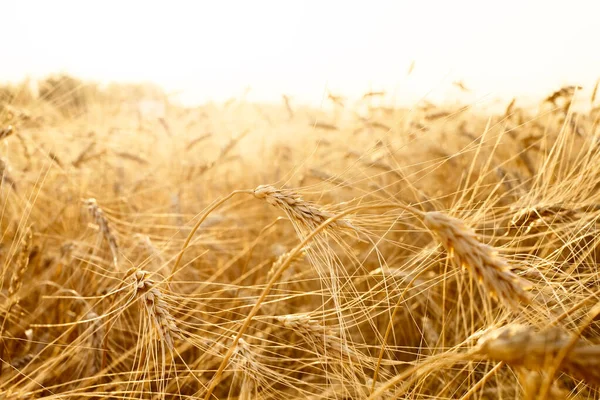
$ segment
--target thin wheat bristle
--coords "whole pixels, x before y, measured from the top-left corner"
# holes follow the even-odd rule
[[[110,225],[103,211],[99,206],[95,198],[86,199],[84,203],[87,208],[89,213],[94,219],[96,223],[99,227],[100,231],[105,239],[109,245],[115,266],[117,265],[118,257],[118,250],[119,248],[117,240],[111,229]]]
[[[259,199],[263,199],[273,206],[278,208],[284,212],[292,220],[310,227],[315,227],[321,224],[334,215],[321,209],[310,202],[306,201],[298,194],[290,190],[283,190],[277,189],[269,185],[259,185],[253,192],[254,196]],[[340,219],[333,222],[330,226],[340,228],[346,228],[355,229],[347,220]]]
[[[134,274],[136,293],[141,302],[141,306],[145,311],[158,335],[159,339],[164,342],[169,350],[174,351],[174,339],[182,339],[181,332],[177,326],[175,318],[171,314],[163,297],[163,294],[156,285],[154,281],[148,278],[149,273],[145,271],[138,271]]]
[[[423,220],[424,224],[437,235],[457,266],[468,270],[483,286],[492,296],[512,307],[516,308],[520,302],[527,303],[531,301],[530,295],[526,290],[530,283],[512,272],[508,263],[493,247],[483,243],[478,240],[475,233],[460,220],[438,212],[427,212]]]

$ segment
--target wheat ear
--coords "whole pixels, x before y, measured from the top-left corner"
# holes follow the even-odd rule
[[[148,278],[149,273],[145,271],[138,271],[134,274],[136,293],[141,302],[141,307],[145,310],[155,329],[158,334],[160,340],[164,342],[169,350],[173,351],[174,347],[174,339],[182,339],[181,332],[175,323],[175,319],[171,314],[163,297],[163,293],[156,286],[154,281]]]
[[[10,125],[9,125],[4,128],[0,129],[0,140],[4,139],[10,136],[14,133],[14,130],[12,126]]]
[[[256,373],[259,369],[259,366],[252,353],[249,344],[241,337],[236,345],[231,361],[235,367],[235,380],[240,381],[240,392],[238,398],[240,400],[251,400],[256,398],[257,384]]]
[[[544,370],[552,364],[562,350],[570,346],[573,336],[557,327],[553,327],[539,332],[534,327],[518,324],[511,324],[489,331],[480,338],[474,353],[480,355],[490,360],[504,362],[509,365],[517,367],[523,367],[529,370]],[[561,361],[558,369],[590,384],[600,385],[600,346],[587,343],[581,339],[577,339],[574,345]]]
[[[96,223],[99,227],[100,231],[105,239],[108,243],[113,257],[113,262],[115,266],[117,266],[118,256],[118,248],[119,248],[117,240],[111,229],[110,225],[102,209],[98,205],[96,199],[92,198],[85,200],[84,204],[87,208],[89,213],[94,219]]]
[[[309,315],[303,314],[298,314],[294,315],[290,315],[278,316],[276,319],[285,327],[293,330],[305,338],[309,338],[314,342],[318,343],[322,348],[323,353],[328,349],[331,349],[350,358],[355,361],[358,360],[355,353],[343,343],[337,332],[332,329],[325,326],[317,320],[311,319]]]
[[[89,375],[91,376],[95,375],[102,370],[103,360],[103,353],[104,355],[103,347],[104,329],[102,321],[94,311],[92,311],[87,314],[86,319],[90,320],[90,327],[92,331],[89,341],[90,351],[91,353],[89,369]]]
[[[22,286],[24,275],[29,265],[29,260],[33,235],[32,234],[31,228],[28,228],[21,240],[19,252],[16,263],[16,268],[11,278],[8,293],[8,295],[12,302],[16,303],[18,301],[15,297]]]
[[[523,389],[522,400],[541,400],[539,396],[545,376],[541,373],[536,371],[522,371],[519,375],[519,380]],[[559,387],[558,382],[553,382],[551,387],[544,400],[566,400],[569,396],[569,392]]]
[[[22,285],[23,277],[28,267],[31,248],[32,236],[31,228],[29,228],[22,238],[16,264],[16,268],[11,277],[8,292],[8,300],[6,309],[3,313],[3,321],[0,325],[0,359],[4,360],[4,352],[6,348],[4,337],[6,331],[9,331],[10,323],[10,314],[13,308],[19,301],[19,297],[18,293]],[[1,376],[4,363],[0,362],[0,374]]]
[[[269,185],[260,185],[252,192],[257,199],[263,199],[273,206],[281,210],[293,221],[313,229],[315,228],[334,215],[321,209],[312,203],[304,200],[300,195],[293,191],[289,190],[281,190]],[[346,220],[341,219],[333,222],[330,226],[336,228],[345,228],[356,229]]]
[[[268,281],[280,267],[287,258],[291,255],[291,250],[280,255],[277,259],[272,265],[267,275]],[[292,259],[290,263],[285,267],[284,271],[291,267],[303,258],[304,258],[310,246],[307,246],[299,252],[292,255]]]
[[[439,212],[427,212],[422,220],[425,226],[437,235],[446,249],[451,255],[456,265],[469,271],[483,286],[491,296],[514,308],[518,308],[519,302],[527,303],[531,301],[530,294],[525,290],[531,286],[529,282],[512,272],[507,261],[499,255],[496,249],[489,245],[483,243],[478,240],[474,231],[466,226],[462,221]]]
[[[8,163],[5,159],[1,158],[0,159],[0,183],[6,183],[12,190],[16,191],[16,184],[15,180],[11,177],[10,172],[10,167]]]

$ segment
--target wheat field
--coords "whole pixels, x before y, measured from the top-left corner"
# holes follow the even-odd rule
[[[551,88],[536,110],[524,109],[515,98],[500,114],[475,111],[466,105],[442,106],[423,101],[408,109],[382,105],[387,93],[370,92],[354,103],[330,93],[321,109],[300,106],[285,94],[277,105],[252,104],[239,99],[196,107],[177,106],[160,89],[147,85],[114,85],[103,87],[61,75],[42,81],[35,97],[24,83],[0,87],[0,243],[1,287],[0,398],[13,399],[568,399],[600,398],[600,235],[600,110],[595,93],[587,101],[592,111],[578,111],[571,106],[577,87]]]

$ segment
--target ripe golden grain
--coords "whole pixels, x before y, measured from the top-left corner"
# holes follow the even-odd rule
[[[165,343],[170,352],[174,350],[174,339],[182,339],[181,332],[177,326],[175,318],[171,314],[168,306],[163,298],[163,294],[156,285],[154,281],[148,278],[149,273],[145,271],[137,271],[134,275],[134,285],[137,297],[140,299],[140,306],[151,322],[155,332],[158,334],[158,339]]]
[[[334,215],[319,208],[311,202],[306,201],[298,194],[291,190],[281,190],[269,185],[259,185],[253,192],[254,196],[265,201],[284,212],[290,220],[310,228],[314,228],[321,224]],[[329,225],[333,228],[340,228],[355,229],[349,221],[345,220],[338,220]]]
[[[102,209],[98,205],[95,198],[91,198],[84,201],[84,204],[90,214],[94,219],[99,228],[101,233],[105,239],[108,243],[112,254],[113,260],[115,267],[118,265],[118,252],[119,248],[118,243],[116,237],[113,233],[108,220],[105,215]]]
[[[555,327],[540,331],[530,326],[519,324],[511,324],[489,331],[480,338],[475,352],[491,360],[504,362],[509,365],[517,367],[523,367],[529,370],[543,370],[553,363],[561,350],[570,345],[572,336],[560,328]],[[600,345],[589,344],[582,339],[577,339],[575,344],[562,360],[559,366],[559,370],[572,375],[577,379],[581,379],[590,384],[600,385]]]
[[[457,267],[466,269],[488,292],[491,296],[514,308],[518,308],[519,303],[530,303],[531,297],[526,290],[532,285],[524,279],[513,273],[507,261],[492,247],[479,241],[475,233],[460,220],[438,212],[427,212],[423,220],[424,224],[439,237],[445,248],[451,256],[453,261]]]

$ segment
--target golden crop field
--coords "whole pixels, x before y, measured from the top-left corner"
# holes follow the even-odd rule
[[[114,85],[103,87],[65,76],[43,79],[35,97],[26,82],[0,87],[0,243],[1,287],[0,398],[9,399],[566,399],[600,398],[600,113],[596,91],[586,100],[592,111],[580,111],[570,106],[578,87],[549,88],[537,111],[523,108],[518,97],[498,113],[420,102],[410,109],[385,106],[386,92],[372,92],[353,102],[330,93],[321,109],[301,106],[285,95],[277,105],[265,105],[237,99],[187,108],[172,102],[160,89],[147,85]]]

